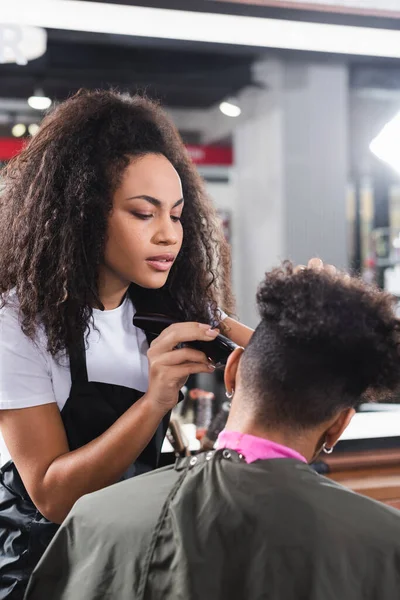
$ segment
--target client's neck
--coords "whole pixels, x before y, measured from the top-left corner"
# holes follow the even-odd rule
[[[308,462],[311,462],[315,455],[315,450],[318,443],[318,435],[307,435],[307,431],[302,433],[293,431],[288,428],[270,427],[262,423],[253,415],[247,409],[235,408],[242,405],[239,399],[235,399],[225,429],[266,439],[292,449],[305,457]]]

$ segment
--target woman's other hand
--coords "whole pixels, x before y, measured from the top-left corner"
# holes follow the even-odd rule
[[[309,260],[307,266],[303,265],[299,265],[294,268],[295,272],[308,268],[309,269],[313,269],[316,271],[323,271],[330,274],[330,275],[335,276],[338,272],[335,266],[330,264],[325,264],[320,258],[316,258],[316,257]]]

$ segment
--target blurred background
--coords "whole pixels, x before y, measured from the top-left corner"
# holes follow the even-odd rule
[[[400,108],[400,0],[234,0],[139,1],[1,0],[0,25],[0,160],[7,161],[36,130],[47,108],[83,88],[115,87],[126,92],[143,91],[161,101],[173,117],[218,209],[233,252],[233,281],[240,317],[253,327],[257,322],[253,293],[265,270],[284,257],[303,264],[312,256],[361,273],[400,297],[400,135],[400,118],[396,121]]]
[[[114,88],[131,93],[140,91],[160,100],[174,120],[218,210],[233,253],[233,282],[239,318],[250,326],[256,326],[255,290],[265,271],[287,257],[301,265],[316,256],[377,283],[400,298],[400,0],[168,0],[158,1],[0,0],[0,160],[6,162],[34,135],[46,110],[82,88]],[[400,413],[396,414],[397,432],[385,430],[387,435],[400,435]]]

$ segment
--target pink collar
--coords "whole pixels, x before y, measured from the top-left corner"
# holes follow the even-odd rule
[[[217,449],[227,448],[234,450],[243,455],[247,463],[251,463],[257,460],[280,458],[290,458],[299,460],[306,463],[308,462],[301,454],[290,448],[280,444],[271,441],[267,439],[251,435],[227,430],[223,430],[218,436],[217,445]]]

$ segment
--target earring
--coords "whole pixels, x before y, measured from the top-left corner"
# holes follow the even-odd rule
[[[234,390],[233,390],[230,392],[226,391],[225,394],[228,399],[232,399],[234,395]]]
[[[327,447],[326,441],[323,445],[323,452],[327,454],[331,454],[333,452],[334,448],[335,447],[329,447],[331,448]]]

